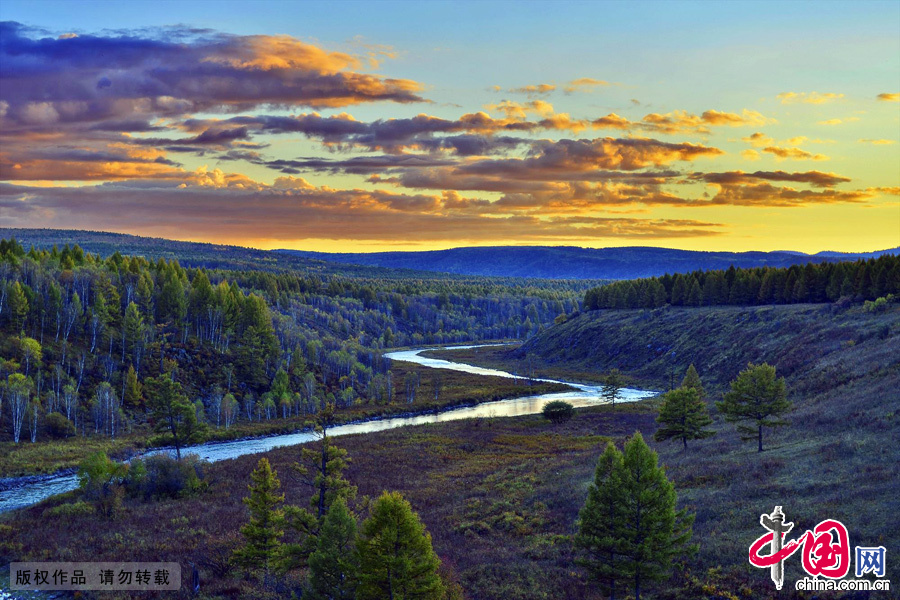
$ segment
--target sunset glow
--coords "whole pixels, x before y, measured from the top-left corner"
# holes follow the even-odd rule
[[[92,229],[260,247],[337,251],[432,249],[471,245],[661,246],[705,250],[865,251],[900,246],[900,8],[897,2],[807,3],[595,3],[560,5],[489,3],[186,3],[144,2],[81,4],[5,1],[0,10],[0,226]]]

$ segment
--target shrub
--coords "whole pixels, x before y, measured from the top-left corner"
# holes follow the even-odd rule
[[[74,503],[67,503],[54,507],[48,509],[43,512],[42,516],[54,518],[64,518],[90,515],[95,512],[94,506],[84,501],[78,501]]]
[[[552,401],[545,405],[542,411],[542,415],[553,423],[561,423],[571,419],[574,413],[574,407],[569,403],[562,401]]]
[[[185,455],[180,462],[167,454],[159,454],[132,461],[126,486],[131,495],[146,498],[175,498],[187,496],[205,489],[204,470],[206,463],[194,454]]]
[[[866,312],[877,313],[885,311],[894,299],[894,295],[890,294],[884,297],[880,297],[873,301],[865,301],[864,305],[864,309]]]
[[[52,412],[47,415],[45,420],[48,431],[52,437],[59,438],[66,438],[76,434],[75,424],[59,412]]]
[[[107,517],[111,516],[119,509],[124,491],[122,486],[128,470],[128,465],[111,460],[104,452],[98,451],[88,457],[80,464],[78,474],[79,484],[85,498],[96,502],[98,510]]]

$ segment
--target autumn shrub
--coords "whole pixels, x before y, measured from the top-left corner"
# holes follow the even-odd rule
[[[92,505],[84,501],[79,501],[72,503],[67,503],[44,510],[43,516],[48,518],[61,519],[90,515],[94,514],[95,510]]]
[[[572,405],[563,401],[552,401],[545,405],[542,411],[542,415],[553,423],[561,423],[571,419],[574,413],[574,409]]]
[[[132,461],[126,485],[130,494],[146,499],[177,498],[194,494],[206,488],[205,475],[204,471],[207,463],[194,454],[186,455],[179,461],[167,454],[158,454],[145,458]]]

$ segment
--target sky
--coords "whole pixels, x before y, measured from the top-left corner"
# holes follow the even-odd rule
[[[870,251],[900,246],[900,2],[304,2],[3,0],[0,11],[0,227],[75,228],[267,248],[365,252],[495,245],[656,246],[700,250]]]

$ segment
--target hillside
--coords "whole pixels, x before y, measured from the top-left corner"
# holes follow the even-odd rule
[[[501,246],[497,247],[464,247],[438,251],[359,253],[326,253],[285,250],[276,251],[282,254],[338,263],[431,271],[456,274],[491,276],[506,276],[563,279],[628,279],[702,270],[725,269],[732,265],[736,267],[785,267],[797,264],[876,257],[885,253],[897,253],[898,249],[859,254],[832,252],[822,252],[812,255],[795,252],[702,252],[650,247],[590,248],[563,246]]]
[[[678,386],[688,364],[694,363],[706,388],[715,437],[696,443],[685,452],[675,443],[654,443],[678,488],[680,501],[698,512],[694,530],[701,545],[698,561],[701,565],[736,564],[740,555],[745,561],[748,544],[760,534],[759,515],[780,504],[803,530],[826,518],[840,519],[850,527],[852,544],[898,546],[900,532],[889,518],[900,509],[895,487],[900,475],[900,453],[898,449],[900,392],[900,305],[879,314],[867,313],[861,306],[847,310],[833,305],[802,305],[754,308],[733,307],[595,311],[551,327],[517,349],[482,349],[479,354],[441,353],[481,366],[500,366],[540,376],[598,376],[612,367],[621,369],[634,383],[666,389],[672,379]],[[732,424],[726,423],[715,407],[727,385],[749,361],[775,364],[779,375],[784,375],[794,408],[787,416],[789,426],[765,432],[765,452],[758,454],[753,444],[742,444]],[[797,561],[788,564],[787,580],[801,576]],[[896,554],[888,557],[888,570],[894,572],[900,567]],[[758,572],[749,574],[753,581],[766,581]],[[732,569],[732,573],[747,572],[744,567]]]
[[[861,378],[889,373],[900,378],[900,306],[876,315],[859,306],[846,310],[833,304],[821,305],[804,304],[787,306],[684,308],[670,307],[652,310],[606,310],[583,313],[534,337],[510,355],[519,359],[532,355],[541,366],[565,364],[567,368],[598,372],[618,368],[636,378],[658,387],[667,387],[673,371],[680,377],[691,362],[713,386],[723,386],[750,362],[768,362],[790,381],[797,381],[817,392]]]

